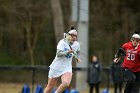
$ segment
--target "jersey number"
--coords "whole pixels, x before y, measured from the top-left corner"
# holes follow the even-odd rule
[[[135,60],[135,54],[132,54],[128,53],[127,60]]]

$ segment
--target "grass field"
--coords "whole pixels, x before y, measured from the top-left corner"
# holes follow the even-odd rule
[[[21,90],[23,85],[22,84],[18,84],[6,83],[0,83],[0,93],[21,93]]]
[[[17,83],[19,84],[15,83],[0,83],[0,93],[21,93],[22,88],[24,84]],[[88,90],[90,89],[86,89],[86,90],[79,92],[82,93],[88,93]],[[113,88],[110,88],[109,91],[109,93],[113,93]],[[106,89],[104,88],[100,88],[100,93],[101,93],[103,89]],[[31,91],[31,93],[32,93],[32,92]],[[94,91],[94,93],[95,93],[95,92]]]

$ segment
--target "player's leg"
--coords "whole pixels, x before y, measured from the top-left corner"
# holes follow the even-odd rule
[[[96,93],[100,93],[99,88],[99,83],[95,84]]]
[[[135,93],[139,93],[140,89],[139,91],[140,87],[140,72],[136,72],[134,73],[136,77],[135,83],[133,88],[133,92]]]
[[[68,86],[69,88],[69,86],[71,82],[72,77],[72,73],[71,72],[68,72],[64,73],[61,77],[61,83],[57,90],[56,89],[56,93],[62,93]]]
[[[124,93],[131,93],[133,89],[133,87],[135,83],[136,76],[135,76],[133,71],[132,73],[132,71],[128,69],[124,69],[124,77],[125,77],[127,81],[124,91]]]
[[[134,84],[134,82],[131,82],[127,81],[124,91],[124,93],[132,93],[133,88]]]
[[[57,82],[57,79],[53,78],[49,78],[48,81],[48,83],[45,89],[44,88],[44,93],[51,93],[52,90],[55,86]]]
[[[117,93],[118,87],[118,83],[115,83],[114,86],[114,93]]]
[[[119,83],[119,93],[122,93],[122,89],[123,83],[121,83],[123,82]]]
[[[95,85],[91,84],[90,83],[89,93],[93,93],[93,86]]]

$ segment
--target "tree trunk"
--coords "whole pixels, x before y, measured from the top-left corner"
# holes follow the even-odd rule
[[[3,37],[2,39],[3,35],[3,31],[0,31],[0,49],[2,47],[3,43]]]
[[[58,43],[60,39],[62,39],[64,31],[64,25],[62,11],[61,7],[60,2],[59,0],[50,0],[51,2],[52,9],[53,15],[54,31],[55,31],[56,43]]]
[[[28,27],[26,27],[26,30],[27,34],[26,32],[27,36],[27,46],[29,53],[31,65],[35,65],[34,64],[33,51],[31,44],[31,42],[30,37],[31,39],[30,35],[30,31]]]

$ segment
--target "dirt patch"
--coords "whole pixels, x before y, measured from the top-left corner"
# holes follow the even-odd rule
[[[0,83],[0,93],[21,93],[21,91],[24,85],[23,83]],[[79,92],[82,93],[89,93],[89,88],[86,89],[86,90]],[[109,93],[113,93],[114,89],[113,91],[113,88],[110,88],[109,91]],[[105,89],[106,88],[100,88],[100,93]],[[32,87],[30,84],[30,88],[32,91]],[[32,92],[33,91],[29,92],[32,93]],[[35,86],[33,87],[35,88]],[[35,91],[35,89],[33,90]],[[94,88],[94,90],[95,90],[95,89]],[[94,91],[94,93],[95,93],[95,92]]]
[[[23,86],[23,84],[19,84],[7,83],[0,83],[0,93],[21,93],[21,90]]]

